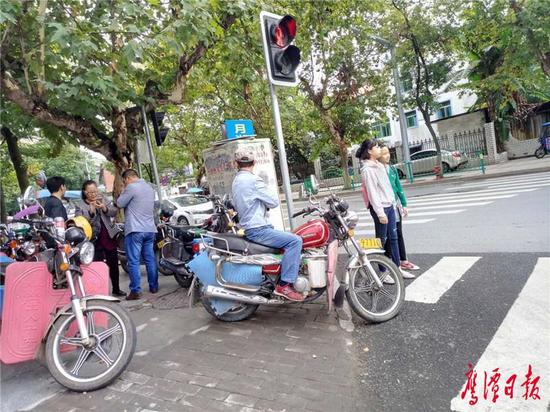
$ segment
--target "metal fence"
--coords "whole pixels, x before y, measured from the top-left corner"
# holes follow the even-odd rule
[[[487,156],[487,144],[485,131],[482,127],[477,129],[462,131],[457,133],[441,135],[439,139],[440,146],[442,150],[455,151],[459,151],[468,158],[468,164],[461,168],[476,168],[480,166],[481,155]],[[411,154],[421,150],[427,150],[431,149],[435,150],[435,142],[430,138],[410,142]],[[435,167],[435,158],[434,165]]]
[[[439,137],[440,146],[443,149],[452,151],[457,150],[471,158],[478,157],[480,153],[487,155],[487,147],[485,134],[485,130],[481,128],[477,129],[459,132],[451,135],[446,134]],[[430,138],[410,142],[409,146],[418,147],[416,151],[421,150],[435,149],[435,142]]]

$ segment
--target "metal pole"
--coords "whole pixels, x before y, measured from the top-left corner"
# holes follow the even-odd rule
[[[283,181],[283,186],[285,194],[290,228],[292,231],[294,228],[294,224],[292,216],[293,210],[293,202],[290,182],[286,152],[283,135],[278,102],[274,85],[269,82],[272,101],[274,122],[277,140],[277,144],[279,155],[280,168]]]
[[[145,107],[146,106],[141,106],[141,110],[142,116],[144,122],[144,126],[149,155],[150,157],[151,165],[155,182],[157,189],[159,200],[160,203],[162,200],[162,193],[158,174],[155,156],[153,150],[150,133]]]
[[[139,148],[139,139],[136,139],[135,142],[135,147],[136,159],[137,163],[138,173],[141,179],[142,175],[141,164],[141,160]]]
[[[405,165],[408,165],[410,162],[410,151],[409,147],[407,129],[405,113],[402,105],[401,84],[398,66],[395,54],[395,45],[392,45],[390,49],[392,63],[393,69],[394,85],[396,94],[396,98],[399,116],[399,120],[402,143],[402,148],[404,161]],[[408,166],[406,168],[408,177],[411,182],[413,177],[410,169]]]

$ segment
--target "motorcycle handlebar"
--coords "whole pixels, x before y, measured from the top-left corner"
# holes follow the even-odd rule
[[[293,218],[298,216],[308,214],[315,210],[310,207],[308,207],[294,213],[292,216]]]
[[[40,225],[53,226],[55,222],[51,222],[37,219],[12,219],[10,223],[23,223],[33,225]]]

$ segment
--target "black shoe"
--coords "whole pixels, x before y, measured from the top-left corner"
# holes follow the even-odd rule
[[[151,288],[149,289],[150,293],[155,294],[158,292],[158,288]]]
[[[124,291],[120,290],[116,291],[113,291],[112,294],[113,296],[120,297],[126,297],[126,293]]]
[[[137,300],[141,299],[142,296],[141,293],[135,292],[131,292],[126,296],[126,300]]]

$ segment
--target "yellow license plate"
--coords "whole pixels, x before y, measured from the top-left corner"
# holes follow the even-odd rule
[[[162,249],[162,248],[165,244],[166,243],[165,240],[162,240],[157,243],[157,247],[159,250]]]
[[[382,246],[380,238],[362,238],[358,240],[361,247],[361,248],[366,249],[382,249]]]

